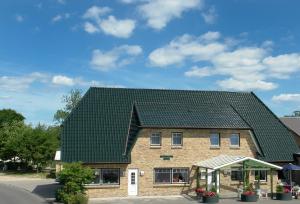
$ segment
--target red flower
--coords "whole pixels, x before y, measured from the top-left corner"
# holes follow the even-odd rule
[[[245,195],[255,195],[255,192],[250,191],[246,191],[242,194]]]
[[[201,188],[198,188],[194,191],[197,193],[204,193],[205,191],[205,190]]]
[[[290,193],[290,190],[286,188],[284,189],[284,193]]]
[[[207,191],[208,192],[204,192],[204,196],[207,197],[215,197],[216,195],[216,193],[215,192]]]

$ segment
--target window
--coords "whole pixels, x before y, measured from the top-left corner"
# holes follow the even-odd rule
[[[220,145],[220,135],[218,133],[214,133],[210,135],[210,142],[212,147],[219,147]]]
[[[95,178],[92,184],[109,185],[119,185],[120,177],[120,169],[96,169],[95,172]]]
[[[159,133],[152,133],[150,137],[150,145],[153,146],[161,146],[161,134]]]
[[[232,133],[234,134],[231,134],[230,139],[230,146],[237,147],[241,146],[240,145],[240,135],[236,133]]]
[[[265,170],[258,170],[254,171],[255,177],[256,182],[258,180],[263,181],[267,181],[267,171]]]
[[[156,168],[158,169],[154,169],[154,179],[156,184],[169,184],[184,183],[188,183],[188,168]]]
[[[183,138],[182,140],[183,136],[182,138],[182,133],[172,133],[172,145],[175,146],[182,146],[183,142]]]
[[[234,181],[243,181],[243,171],[241,169],[237,168],[232,168],[231,171],[231,180]]]

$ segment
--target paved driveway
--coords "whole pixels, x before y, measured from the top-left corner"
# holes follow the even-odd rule
[[[127,199],[129,198],[121,199],[91,199],[90,203],[93,204],[171,204],[169,203],[176,204],[195,204],[200,202],[195,200],[194,199],[181,197],[162,197],[156,198],[150,197],[148,198],[137,198]],[[262,204],[299,204],[300,200],[286,201],[280,201],[272,200],[268,199],[270,200],[261,200],[255,203]],[[219,203],[222,204],[235,204],[237,203],[242,204],[243,202],[238,201],[234,199],[221,199]]]
[[[2,177],[1,175],[0,180],[0,185],[4,185],[14,188],[12,187],[23,189],[23,190],[36,195],[37,196],[49,202],[54,200],[55,198],[55,193],[56,189],[60,187],[53,179],[38,179],[18,178],[14,178]],[[0,199],[1,201],[1,196]]]
[[[43,204],[47,203],[45,200],[38,196],[20,188],[11,185],[1,184],[0,185],[0,204],[22,204]]]

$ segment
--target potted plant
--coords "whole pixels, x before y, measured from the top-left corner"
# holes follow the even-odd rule
[[[257,200],[258,199],[256,194],[253,188],[253,184],[251,183],[250,185],[246,187],[244,192],[242,193],[241,197],[241,201],[244,202],[256,202]]]
[[[294,195],[296,200],[297,198],[298,200],[298,198],[300,194],[300,187],[298,186],[294,186],[293,189]]]
[[[203,203],[218,203],[219,201],[219,197],[217,193],[215,188],[214,187],[212,188],[210,189],[212,190],[204,192],[203,197]]]
[[[205,191],[204,189],[199,187],[200,188],[196,188],[195,191],[197,195],[197,197],[200,201],[201,200]]]
[[[290,190],[286,188],[285,188],[281,185],[277,185],[276,188],[276,199],[279,200],[292,200],[292,194]]]

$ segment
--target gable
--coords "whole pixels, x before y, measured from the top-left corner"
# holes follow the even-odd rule
[[[161,104],[179,104],[179,115],[175,108],[173,113],[164,113],[163,117],[172,116],[180,117],[184,112],[185,117],[189,117],[186,113],[186,107],[192,107],[196,112],[200,112],[202,107],[206,104],[215,104],[215,107],[208,106],[206,111],[210,111],[214,122],[219,117],[225,117],[222,123],[236,124],[235,128],[248,127],[252,130],[257,141],[262,151],[260,158],[266,161],[293,161],[293,152],[298,152],[299,150],[290,132],[279,120],[253,93],[236,92],[202,91],[166,90],[142,89],[100,88],[90,88],[78,105],[63,124],[62,136],[61,140],[62,144],[62,161],[68,162],[77,161],[88,163],[130,163],[130,154],[123,154],[132,145],[127,145],[128,142],[134,144],[134,136],[138,130],[131,131],[132,127],[138,127],[140,124],[132,124],[133,111],[133,107],[136,102],[137,106],[137,115],[139,115],[139,108],[143,112],[142,121],[135,120],[142,123],[154,123],[150,119],[149,115],[154,114],[155,117],[161,117],[160,115],[155,113],[155,105],[151,106],[142,105],[148,103]],[[226,112],[220,112],[219,116],[213,113],[219,109]],[[235,122],[230,121],[228,115],[235,118]],[[164,125],[168,126],[169,121],[164,121]],[[166,108],[165,105],[161,105],[160,108]],[[191,119],[195,119],[196,113]]]

